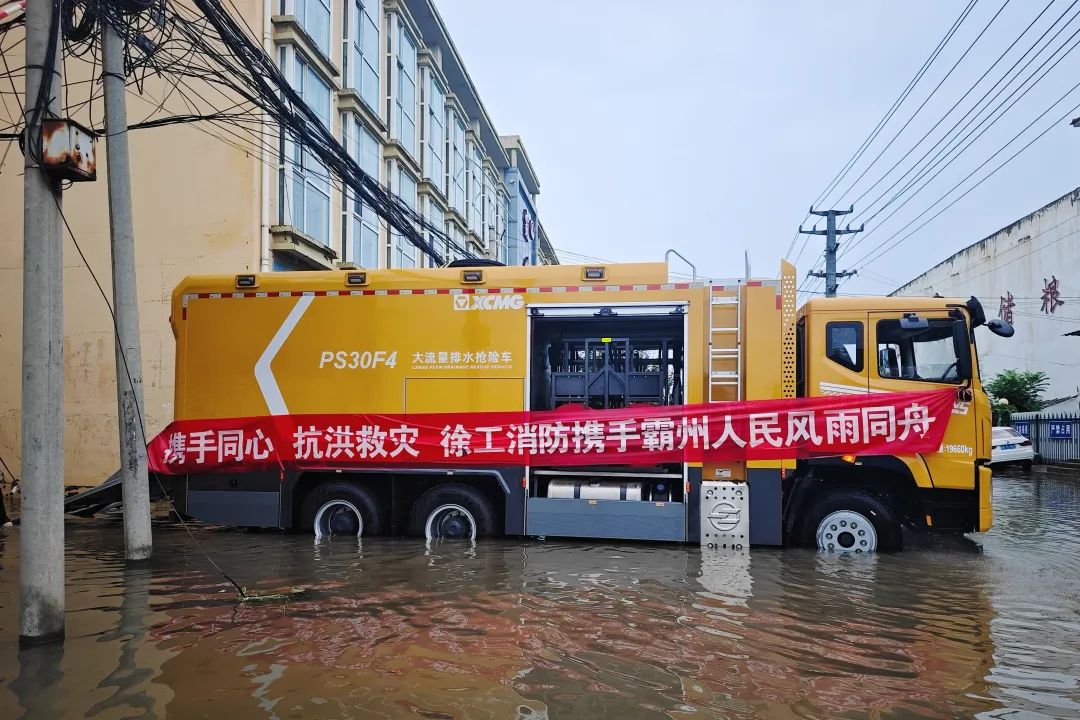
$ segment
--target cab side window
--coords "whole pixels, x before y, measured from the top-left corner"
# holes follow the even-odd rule
[[[827,322],[826,327],[826,354],[829,360],[849,370],[856,372],[862,372],[864,365],[863,356],[864,352],[863,329],[863,323],[846,321],[844,322]]]
[[[958,375],[958,360],[952,337],[953,319],[929,319],[929,326],[922,329],[906,330],[900,327],[900,320],[882,320],[877,323],[878,374],[881,378],[931,382],[957,383],[961,380]]]

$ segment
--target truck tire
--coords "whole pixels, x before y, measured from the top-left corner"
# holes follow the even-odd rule
[[[381,534],[381,520],[376,501],[368,491],[354,484],[346,482],[329,482],[318,485],[304,501],[301,512],[303,527],[313,529],[317,540],[335,535],[356,537]]]
[[[881,499],[869,493],[857,490],[835,490],[810,505],[804,517],[801,541],[805,544],[823,550],[839,552],[868,552],[900,550],[902,546],[902,533],[900,524],[895,515]]]
[[[478,489],[458,483],[437,485],[423,493],[412,507],[409,518],[409,533],[415,536],[424,537],[428,540],[457,539],[473,540],[490,535],[495,529],[495,515],[490,502]]]

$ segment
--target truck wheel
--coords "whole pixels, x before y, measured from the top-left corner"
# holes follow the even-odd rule
[[[409,526],[411,534],[424,537],[428,540],[457,539],[474,540],[491,534],[495,527],[494,513],[489,500],[479,491],[467,485],[453,483],[436,486],[423,493],[410,511]]]
[[[838,552],[868,552],[898,550],[902,547],[902,536],[900,524],[891,510],[879,498],[864,492],[849,490],[832,492],[812,505],[805,517],[803,540],[807,545],[816,545],[817,549]]]
[[[369,492],[355,485],[345,482],[331,482],[322,484],[315,488],[304,501],[302,511],[305,527],[312,527],[317,540],[334,536],[356,536],[380,534],[381,524],[376,502]]]

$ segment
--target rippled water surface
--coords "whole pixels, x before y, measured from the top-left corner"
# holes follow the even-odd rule
[[[1080,718],[1080,481],[1015,477],[995,482],[996,528],[972,540],[920,541],[912,551],[876,557],[834,557],[801,550],[754,550],[748,557],[704,556],[696,547],[606,543],[504,541],[429,549],[414,540],[367,540],[316,546],[305,536],[201,530],[198,538],[217,561],[251,590],[267,593],[306,588],[288,600],[238,604],[235,591],[208,566],[181,528],[155,527],[155,557],[148,567],[124,568],[120,525],[102,520],[69,523],[67,546],[67,640],[63,647],[18,652],[18,530],[0,531],[0,717],[535,718],[889,717]]]

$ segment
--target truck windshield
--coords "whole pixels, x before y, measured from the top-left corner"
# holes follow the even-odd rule
[[[902,329],[898,320],[881,320],[877,324],[878,369],[881,378],[917,381],[958,383],[962,380],[957,372],[958,364],[952,334],[954,319],[929,319],[929,328],[913,330]]]

